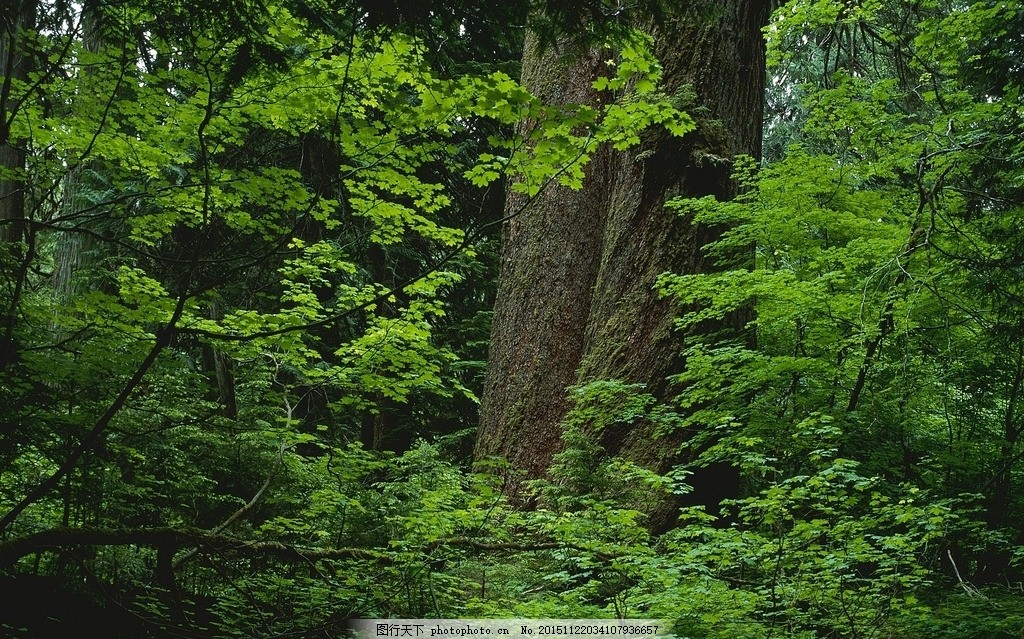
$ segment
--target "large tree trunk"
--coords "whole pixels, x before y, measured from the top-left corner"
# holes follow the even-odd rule
[[[499,455],[528,477],[542,476],[561,447],[560,423],[569,407],[566,387],[599,378],[644,384],[660,398],[672,393],[665,378],[681,369],[680,343],[672,328],[676,309],[653,290],[656,277],[664,272],[701,273],[713,268],[700,250],[716,231],[696,225],[664,206],[672,197],[734,196],[730,159],[738,154],[760,155],[764,61],[762,31],[770,9],[765,0],[726,0],[677,14],[655,29],[656,53],[663,64],[665,89],[680,94],[689,85],[697,99],[688,109],[699,122],[698,131],[680,139],[653,130],[639,147],[624,152],[600,151],[589,164],[583,190],[573,192],[560,187],[547,189],[525,213],[506,224],[489,362],[476,453],[478,458]],[[560,56],[554,49],[540,50],[534,38],[528,38],[523,64],[523,83],[544,100],[593,103],[600,99],[589,85],[603,65],[598,55]],[[610,454],[619,454],[660,471],[674,463],[678,439],[652,445],[652,429],[640,426],[625,432],[604,432],[603,443]],[[515,497],[520,483],[512,478],[507,491]],[[510,198],[510,211],[523,204]]]
[[[563,186],[550,185],[525,213],[509,221],[504,228],[499,281],[477,443],[477,457],[499,455],[532,478],[543,475],[560,443],[559,421],[569,407],[565,389],[576,382],[576,372],[584,353],[586,320],[591,308],[591,294],[600,268],[602,233],[606,211],[609,151],[600,148],[589,163],[583,189],[575,192]],[[523,84],[546,103],[596,103],[600,98],[590,85],[603,66],[598,52],[577,53],[576,59],[561,55],[552,47],[544,49],[532,32],[525,43],[522,74]],[[510,193],[505,209],[518,212],[526,203],[523,194]]]

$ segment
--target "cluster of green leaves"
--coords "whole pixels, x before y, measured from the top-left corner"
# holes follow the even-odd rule
[[[487,193],[507,181],[530,198],[552,181],[578,187],[584,164],[597,144],[629,145],[655,123],[678,135],[693,125],[657,91],[660,70],[642,33],[607,43],[614,69],[598,88],[609,96],[602,108],[543,104],[504,73],[478,64],[463,76],[440,71],[422,39],[360,20],[361,12],[276,2],[227,18],[233,9],[216,2],[205,8],[135,4],[41,5],[38,32],[18,35],[18,46],[33,62],[27,78],[10,77],[9,136],[25,149],[25,165],[4,168],[28,193],[18,221],[26,233],[2,246],[0,305],[4,329],[0,404],[11,408],[0,417],[0,533],[5,572],[93,584],[92,599],[109,598],[153,624],[231,636],[330,635],[349,616],[443,616],[457,614],[466,580],[434,568],[462,552],[451,539],[478,534],[485,521],[504,521],[495,487],[440,460],[437,449],[411,441],[467,428],[456,421],[472,410],[478,378],[460,357],[463,324],[485,334],[486,283],[466,292],[466,279],[488,268],[473,260],[480,250],[491,250],[501,200]],[[18,544],[54,530],[68,543],[18,554]],[[461,318],[448,316],[462,286]],[[180,536],[165,543],[147,541],[154,532]],[[515,124],[531,122],[527,136],[512,133]],[[367,449],[410,449],[402,456]]]
[[[718,259],[722,271],[701,275],[665,275],[660,286],[683,305],[679,325],[687,333],[686,370],[678,376],[682,425],[699,433],[690,443],[705,463],[726,462],[742,467],[761,496],[733,505],[734,529],[717,537],[731,539],[738,557],[749,556],[762,534],[777,544],[779,577],[770,583],[787,636],[865,636],[883,629],[930,627],[915,609],[925,599],[944,612],[942,593],[962,589],[980,598],[975,586],[1018,576],[1021,566],[1013,558],[1024,513],[1019,486],[1022,477],[1020,429],[1021,353],[1019,267],[1022,161],[1020,80],[1004,74],[996,85],[974,73],[980,59],[1004,64],[1006,25],[1020,18],[1018,3],[840,3],[793,2],[779,10],[768,31],[778,82],[802,99],[769,127],[770,146],[783,157],[760,168],[748,160],[735,167],[744,192],[735,202],[677,201],[681,213],[725,231],[706,250]],[[700,338],[700,327],[753,309],[753,318],[743,339]],[[814,573],[815,597],[798,602],[789,579]],[[842,487],[849,521],[838,524],[823,516],[839,498],[832,491]],[[972,622],[994,637],[1007,629],[983,614]],[[750,556],[762,568],[773,563],[767,550]],[[843,560],[820,554],[841,543]]]
[[[602,429],[648,419],[668,428],[679,423],[680,417],[635,386],[606,381],[592,383],[575,390],[575,407],[567,417],[565,450],[556,456],[551,479],[532,483],[539,501],[536,510],[511,516],[498,505],[477,532],[491,540],[526,539],[552,540],[555,544],[536,544],[529,555],[519,554],[513,570],[495,557],[465,557],[458,575],[479,580],[479,593],[466,604],[464,615],[541,617],[636,617],[670,619],[679,637],[860,637],[928,623],[933,613],[921,599],[938,578],[928,562],[936,546],[959,524],[950,502],[934,499],[915,486],[890,487],[882,478],[866,476],[858,462],[825,454],[803,475],[778,476],[750,496],[724,504],[723,515],[716,516],[697,506],[682,509],[678,527],[660,536],[651,535],[641,508],[650,508],[652,499],[686,491],[685,471],[664,477],[619,459],[609,459],[595,439]]]

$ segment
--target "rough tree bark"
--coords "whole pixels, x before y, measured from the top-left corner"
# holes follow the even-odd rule
[[[695,102],[686,109],[699,121],[698,131],[680,139],[652,130],[640,146],[625,152],[600,151],[587,167],[587,182],[580,192],[551,187],[504,228],[500,281],[494,312],[491,347],[476,450],[477,458],[499,455],[528,477],[542,477],[561,445],[560,421],[569,407],[566,389],[572,385],[602,378],[645,384],[657,397],[671,394],[666,378],[681,368],[679,337],[672,330],[676,309],[652,290],[656,277],[664,272],[697,273],[713,268],[699,249],[716,231],[693,224],[664,206],[669,198],[714,195],[723,200],[735,195],[730,159],[738,154],[760,156],[764,59],[762,31],[770,10],[766,0],[722,0],[714,3],[695,3],[655,28],[656,52],[663,65],[665,89],[670,93],[694,92]],[[597,103],[601,99],[589,85],[604,63],[597,52],[568,56],[539,47],[535,37],[528,37],[523,60],[523,84],[546,101]],[[625,431],[603,433],[603,443],[610,454],[622,455],[659,471],[672,465],[677,441],[651,442],[651,428],[642,426]],[[520,484],[512,479],[507,491],[515,497]],[[523,205],[514,195],[508,204],[510,211]]]

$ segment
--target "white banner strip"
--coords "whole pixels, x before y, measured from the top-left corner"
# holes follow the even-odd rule
[[[496,639],[529,637],[535,639],[576,638],[607,639],[614,637],[625,639],[651,639],[669,634],[671,625],[663,620],[626,619],[394,619],[362,619],[350,621],[350,629],[355,631],[357,639],[402,638],[421,639],[461,637],[479,639],[487,637]]]

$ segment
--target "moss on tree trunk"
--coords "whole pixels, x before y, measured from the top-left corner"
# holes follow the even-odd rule
[[[717,231],[693,224],[664,205],[671,197],[734,196],[730,159],[738,154],[760,155],[764,61],[762,31],[770,6],[761,0],[726,0],[711,7],[682,11],[655,29],[656,51],[663,65],[665,88],[669,93],[695,95],[687,109],[699,122],[698,131],[680,139],[652,130],[638,147],[625,151],[600,150],[587,167],[587,180],[580,191],[551,187],[504,228],[500,282],[495,306],[491,346],[476,452],[478,458],[496,455],[506,458],[521,477],[542,477],[561,446],[560,422],[569,408],[567,387],[600,378],[645,384],[656,396],[665,397],[673,392],[665,379],[682,367],[680,337],[672,330],[676,309],[653,290],[656,277],[664,272],[697,273],[713,268],[699,250]],[[531,36],[524,51],[523,82],[545,101],[597,103],[601,97],[589,87],[604,65],[597,52],[573,52],[571,48],[541,50]],[[602,441],[609,453],[621,455],[662,471],[674,463],[678,440],[653,442],[651,428],[642,425],[618,432],[604,432]],[[510,496],[519,494],[520,481],[513,477],[507,486]],[[523,204],[513,196],[508,205],[511,211]],[[652,514],[665,521],[671,510]]]

